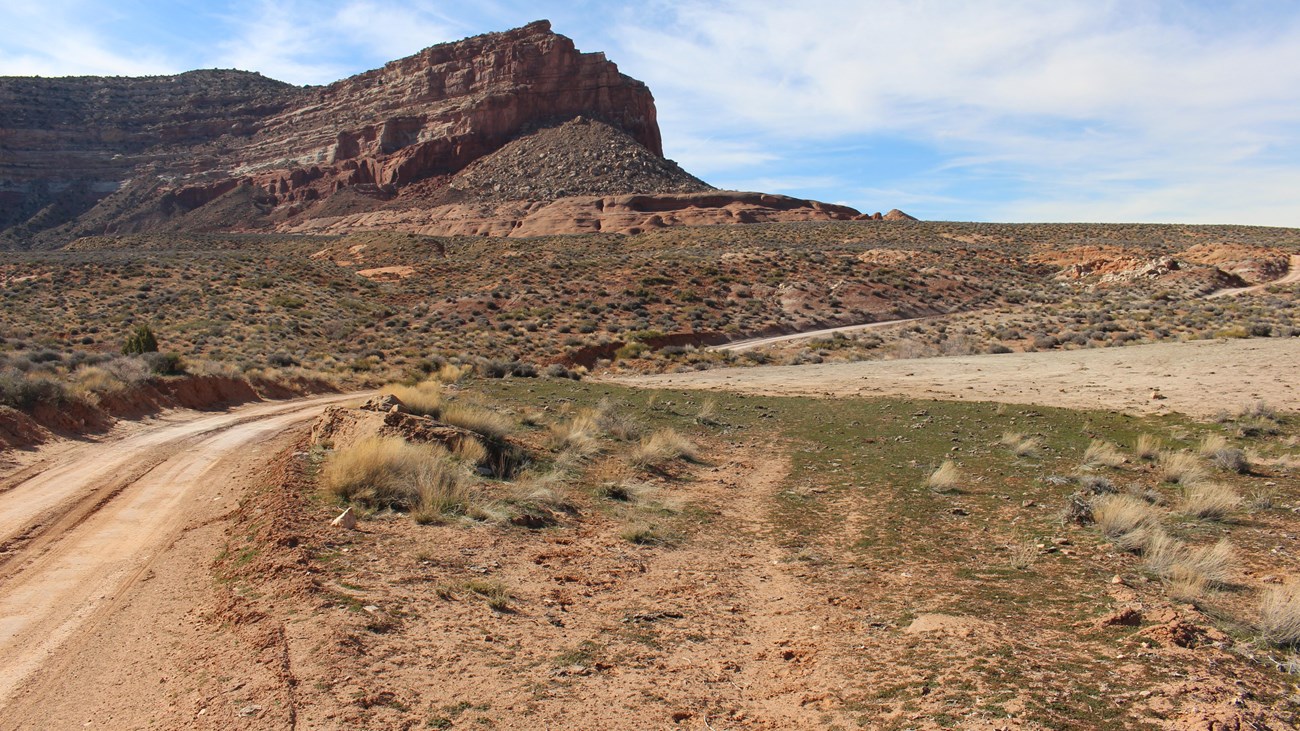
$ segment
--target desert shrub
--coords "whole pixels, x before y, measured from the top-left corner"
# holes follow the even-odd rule
[[[457,459],[469,465],[478,465],[487,461],[490,455],[489,451],[478,439],[467,437],[459,440],[455,443],[452,453]]]
[[[159,350],[156,337],[148,324],[142,323],[133,328],[128,334],[121,349],[124,355],[138,355]]]
[[[185,374],[186,370],[184,363],[180,355],[173,353],[147,352],[141,356],[153,374],[165,376]]]
[[[1061,514],[1062,523],[1072,523],[1080,525],[1086,525],[1095,522],[1092,500],[1084,493],[1076,492],[1067,497],[1066,505]]]
[[[69,392],[62,382],[46,375],[24,373],[16,369],[6,368],[0,372],[0,403],[24,411],[29,411],[43,403],[54,405],[61,403],[69,398]]]
[[[625,405],[617,404],[607,398],[601,400],[598,404],[595,411],[595,423],[599,430],[612,437],[622,441],[630,441],[640,438],[644,432],[644,426],[628,412]]]
[[[1116,446],[1110,443],[1099,440],[1093,440],[1083,454],[1082,465],[1086,467],[1118,467],[1125,462],[1125,458]]]
[[[1261,599],[1259,629],[1260,638],[1267,643],[1281,647],[1300,647],[1300,588],[1293,584],[1288,586],[1267,588]]]
[[[538,377],[538,371],[536,366],[530,363],[519,361],[512,361],[510,364],[510,375],[514,377],[533,378]]]
[[[1159,473],[1162,480],[1167,482],[1186,485],[1201,481],[1206,478],[1206,473],[1196,456],[1185,452],[1174,452],[1166,451],[1161,453],[1158,463]]]
[[[571,370],[559,363],[554,363],[547,366],[543,371],[544,376],[552,378],[564,378],[574,380],[580,380],[581,376],[575,371]]]
[[[1193,483],[1184,487],[1180,508],[1181,512],[1199,518],[1210,520],[1224,520],[1241,507],[1242,499],[1229,485],[1203,481]]]
[[[439,418],[442,422],[469,430],[479,434],[491,440],[500,440],[513,431],[516,424],[507,416],[482,408],[458,404],[452,404],[443,408]]]
[[[1241,449],[1230,447],[1225,447],[1214,452],[1209,456],[1211,460],[1218,468],[1240,474],[1249,474],[1251,470],[1251,464],[1245,452]]]
[[[944,460],[941,464],[927,479],[927,487],[936,492],[950,492],[957,489],[963,480],[959,467],[951,460]]]
[[[408,411],[413,414],[427,416],[437,419],[442,413],[442,386],[440,382],[435,380],[427,380],[412,386],[408,386],[400,384],[389,384],[381,388],[381,393],[392,395],[402,402]]]
[[[118,393],[127,389],[127,384],[107,369],[99,366],[89,366],[76,370],[72,375],[72,383],[75,389],[84,394],[97,394]]]
[[[1154,510],[1147,502],[1127,494],[1102,495],[1093,501],[1093,517],[1100,530],[1108,537],[1115,539],[1156,524],[1156,515]]]
[[[415,509],[427,515],[431,510],[441,513],[463,509],[468,501],[461,472],[455,467],[445,450],[429,445],[415,445],[394,437],[385,438],[373,437],[330,455],[321,473],[321,484],[327,494],[337,499],[371,508]]]
[[[629,454],[628,463],[636,467],[656,468],[676,460],[696,461],[698,457],[697,447],[687,438],[674,430],[666,428],[657,431],[650,435],[642,438]]]

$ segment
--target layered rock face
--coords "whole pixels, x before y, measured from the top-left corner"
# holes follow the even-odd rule
[[[633,221],[643,208],[692,209],[690,216],[659,216],[658,221],[709,222],[853,217],[858,212],[829,206],[802,206],[749,194],[671,202],[672,197],[705,193],[713,189],[664,159],[653,98],[645,84],[624,75],[601,54],[581,52],[543,20],[521,28],[437,46],[325,87],[297,87],[240,71],[198,71],[164,78],[0,78],[0,248],[51,247],[85,235],[147,231],[336,230],[344,226],[403,224],[441,232],[560,233],[593,230],[588,209],[624,210],[612,230],[656,225],[655,220]],[[568,197],[601,198],[631,194],[668,196],[662,204],[556,203]],[[522,218],[513,212],[522,208],[533,212]],[[537,206],[552,208],[539,219]],[[438,224],[439,210],[450,220]],[[463,223],[477,215],[478,226]]]

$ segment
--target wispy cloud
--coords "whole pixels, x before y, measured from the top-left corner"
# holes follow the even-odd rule
[[[1016,176],[1021,183],[1020,199],[999,206],[1001,212],[1053,217],[1052,210],[1074,211],[1095,219],[1117,209],[1136,219],[1202,219],[1208,210],[1227,216],[1267,215],[1270,223],[1300,224],[1300,204],[1289,190],[1254,184],[1257,178],[1275,179],[1270,169],[1300,160],[1300,7],[1247,3],[1248,9],[1187,3],[1060,0],[1056,2],[936,2],[812,0],[797,5],[771,0],[682,1],[658,4],[660,28],[626,23],[615,32],[633,66],[660,94],[693,113],[670,118],[694,138],[747,136],[788,161],[793,146],[850,139],[895,140],[929,147],[946,159],[931,169],[907,172],[912,184],[969,183],[980,175]],[[1082,199],[1078,179],[1100,186]],[[1124,198],[1096,194],[1122,189]],[[1228,201],[1240,201],[1240,209],[1225,210]]]
[[[0,75],[145,75],[185,70],[163,52],[150,48],[134,49],[127,47],[104,32],[101,24],[87,22],[87,18],[105,19],[114,13],[90,2],[24,3],[13,2],[0,5],[0,22],[5,28],[4,40],[0,45]]]
[[[254,0],[235,7],[222,15],[233,31],[232,37],[220,43],[211,59],[212,65],[259,71],[274,78],[300,84],[319,84],[331,82],[358,71],[358,62],[372,67],[408,55],[428,46],[454,39],[459,34],[428,4],[410,3],[401,6],[367,0],[325,3],[296,0]]]

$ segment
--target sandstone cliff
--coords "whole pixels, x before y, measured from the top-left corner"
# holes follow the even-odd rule
[[[428,231],[526,234],[635,229],[672,223],[853,218],[857,211],[754,194],[689,198],[713,189],[663,158],[653,98],[646,85],[623,74],[600,53],[582,53],[541,21],[514,30],[438,45],[380,68],[322,87],[296,87],[242,71],[198,71],[164,78],[0,78],[0,248],[51,247],[80,236],[147,231],[334,230],[347,225],[400,225]],[[635,194],[666,197],[660,202],[630,205],[610,198]]]

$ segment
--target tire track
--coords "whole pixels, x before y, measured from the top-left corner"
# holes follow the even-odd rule
[[[251,406],[221,415],[203,415],[182,422],[162,425],[115,442],[91,445],[73,452],[58,464],[0,494],[0,515],[32,515],[21,528],[4,524],[6,554],[0,560],[0,657],[0,707],[59,650],[62,663],[76,661],[78,633],[93,629],[95,618],[120,603],[172,540],[183,532],[188,518],[187,506],[230,483],[234,462],[253,453],[273,435],[314,417],[327,405],[356,398],[349,394]]]

